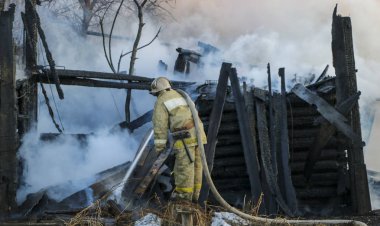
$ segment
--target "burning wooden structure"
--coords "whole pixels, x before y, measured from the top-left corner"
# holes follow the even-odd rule
[[[286,92],[285,81],[285,69],[280,67],[281,93],[273,93],[271,89],[270,66],[268,65],[269,91],[244,85],[242,92],[236,69],[229,63],[223,63],[218,83],[209,82],[198,88],[199,96],[196,102],[199,112],[208,132],[208,142],[206,149],[208,161],[215,183],[227,200],[233,205],[242,206],[250,201],[256,203],[263,197],[260,213],[270,215],[285,214],[290,216],[309,215],[362,214],[371,210],[366,169],[363,157],[363,145],[361,135],[358,99],[360,94],[357,90],[351,26],[350,18],[338,16],[335,9],[333,16],[332,39],[332,48],[336,77],[326,77],[326,70],[313,84],[306,86],[297,83],[290,92]],[[26,72],[28,79],[16,83],[15,78],[12,33],[12,22],[14,14],[14,7],[0,13],[0,33],[4,35],[4,40],[0,44],[0,218],[7,218],[18,209],[21,216],[48,210],[67,207],[69,200],[77,200],[78,204],[85,204],[86,189],[91,188],[95,198],[100,198],[115,186],[124,182],[123,197],[132,202],[156,193],[165,200],[171,192],[170,169],[169,150],[159,156],[152,150],[151,134],[144,139],[145,145],[140,147],[139,158],[132,163],[126,163],[96,175],[97,180],[89,182],[86,187],[58,202],[50,199],[47,194],[57,187],[51,187],[31,195],[23,205],[17,208],[15,198],[19,178],[17,152],[19,145],[19,138],[32,128],[37,116],[37,86],[39,82],[43,92],[43,83],[55,83],[60,98],[64,98],[60,85],[72,85],[126,89],[148,90],[152,78],[132,75],[55,69],[53,59],[50,60],[48,68],[38,66],[36,62],[36,47],[37,33],[43,40],[43,34],[35,8],[35,1],[26,1],[26,12],[23,16],[26,34]],[[148,112],[131,123],[119,124],[132,130],[150,120],[151,112]],[[67,135],[57,134],[43,134],[40,139],[54,139],[58,136],[74,136],[79,139],[86,140],[86,134]],[[201,201],[212,200],[207,184],[203,183]],[[187,88],[191,83],[173,81],[175,88]],[[49,55],[48,45],[44,45],[47,55]],[[111,80],[122,80],[128,83],[115,82]],[[50,111],[53,120],[55,115]],[[232,83],[228,87],[228,79]]]

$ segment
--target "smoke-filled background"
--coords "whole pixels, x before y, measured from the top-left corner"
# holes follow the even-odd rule
[[[380,34],[380,30],[373,26],[380,23],[380,2],[375,0],[356,1],[352,0],[339,1],[323,0],[318,1],[274,0],[267,1],[251,0],[195,0],[189,1],[181,0],[163,6],[169,11],[159,17],[146,14],[141,44],[149,42],[161,26],[163,30],[153,44],[139,51],[135,74],[154,78],[161,73],[157,69],[158,60],[162,60],[169,65],[169,77],[179,80],[188,79],[203,83],[206,79],[217,80],[221,61],[233,62],[240,76],[244,76],[256,86],[266,86],[266,63],[271,62],[273,74],[281,67],[285,67],[288,80],[295,78],[308,77],[314,73],[317,77],[327,64],[331,64],[328,74],[333,75],[331,47],[331,26],[333,9],[338,2],[338,13],[352,18],[355,53],[359,89],[362,93],[360,101],[363,131],[363,137],[368,143],[374,112],[372,106],[376,98],[380,97],[380,79],[377,74],[380,70],[380,44],[377,40]],[[25,185],[20,191],[20,201],[29,192],[34,192],[44,187],[74,179],[88,177],[99,171],[128,160],[132,159],[140,137],[126,132],[113,134],[108,133],[109,129],[124,119],[124,109],[125,91],[64,86],[65,100],[59,100],[53,89],[46,85],[51,100],[55,97],[56,106],[55,113],[56,117],[60,116],[65,133],[95,133],[93,138],[85,149],[74,141],[68,140],[60,140],[56,143],[42,143],[31,133],[25,139],[19,155],[27,161],[24,172]],[[75,18],[81,15],[80,7],[76,0],[56,0],[55,4],[39,6],[39,11],[50,48],[57,65],[70,69],[74,69],[110,72],[104,56],[101,38],[81,35],[78,28],[78,22]],[[177,77],[171,74],[177,54],[174,48],[181,47],[196,50],[198,41],[212,44],[222,51],[206,57],[204,67],[193,72],[189,78]],[[117,20],[114,35],[133,38],[137,27],[134,14],[123,7],[121,16]],[[133,93],[132,120],[153,107],[154,98],[142,91],[137,91]],[[47,112],[43,97],[39,96],[39,114],[37,130],[34,134],[56,131]],[[119,54],[131,50],[132,40],[113,40],[112,47],[113,59],[117,61]],[[365,151],[367,167],[380,172],[380,153],[375,149]],[[116,9],[107,12],[105,23],[105,32],[109,33],[113,15]],[[129,60],[127,56],[122,63],[121,71],[128,71]],[[99,31],[95,18],[93,23],[88,30]],[[373,193],[373,208],[380,208],[379,203]],[[39,57],[40,64],[47,64],[42,53]],[[277,76],[273,76],[274,84],[278,85]],[[40,54],[43,49],[39,43]]]

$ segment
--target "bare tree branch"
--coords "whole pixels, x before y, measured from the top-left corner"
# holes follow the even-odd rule
[[[155,40],[156,39],[157,39],[159,34],[161,30],[161,27],[160,27],[156,34],[152,39],[151,41],[145,44],[144,45],[137,48],[137,51],[146,47],[153,43]],[[122,52],[119,58],[118,65],[118,70],[119,72],[120,65],[122,58],[131,53],[133,52],[131,51],[125,53],[123,54]]]
[[[114,67],[112,59],[112,47],[111,49],[112,36],[115,24],[121,8],[124,2],[124,0],[122,0],[120,3],[120,4],[117,10],[113,20],[110,32],[109,39],[109,44],[108,42],[109,46],[109,50],[108,50],[110,62],[112,66],[113,69]],[[119,71],[115,72],[113,73],[118,73]]]

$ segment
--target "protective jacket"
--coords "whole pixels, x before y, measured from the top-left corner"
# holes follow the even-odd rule
[[[161,91],[157,99],[154,109],[153,117],[154,135],[154,142],[157,153],[158,152],[162,151],[166,146],[168,139],[168,132],[175,132],[183,130],[189,131],[191,136],[184,140],[187,147],[192,147],[197,146],[197,140],[195,128],[194,123],[190,109],[185,99],[176,91],[172,89],[168,91],[167,90]],[[203,124],[198,118],[197,120],[199,124],[201,129],[202,139],[204,145],[207,141],[206,136],[203,128]],[[173,144],[175,149],[180,149],[184,148],[182,141],[177,141]]]
[[[183,140],[177,140],[174,144],[175,162],[173,171],[175,182],[175,188],[172,197],[181,199],[197,201],[200,193],[202,181],[202,167],[200,153],[198,147],[197,138],[193,118],[189,107],[185,99],[176,90],[160,90],[155,106],[153,115],[154,135],[154,140],[156,151],[159,152],[166,148],[166,145],[168,137],[168,131],[172,132],[187,131],[190,135],[189,137]],[[199,124],[202,136],[202,143],[206,144],[206,137],[202,123],[198,117],[196,120]],[[190,157],[195,160],[191,162]],[[184,142],[186,146],[186,149],[183,144]]]

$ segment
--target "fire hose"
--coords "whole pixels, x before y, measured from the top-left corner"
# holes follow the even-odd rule
[[[204,175],[216,200],[227,210],[241,217],[250,221],[255,225],[324,225],[326,226],[341,225],[366,226],[367,224],[359,221],[349,220],[338,220],[340,219],[332,220],[327,219],[325,220],[300,220],[278,219],[274,219],[262,217],[254,216],[250,215],[239,210],[233,207],[226,202],[220,194],[216,188],[214,184],[209,171],[204,149],[203,144],[201,138],[201,134],[199,126],[199,118],[198,113],[193,102],[187,93],[181,90],[176,90],[184,97],[191,111],[193,118],[196,131],[198,147],[200,151],[203,169]]]

